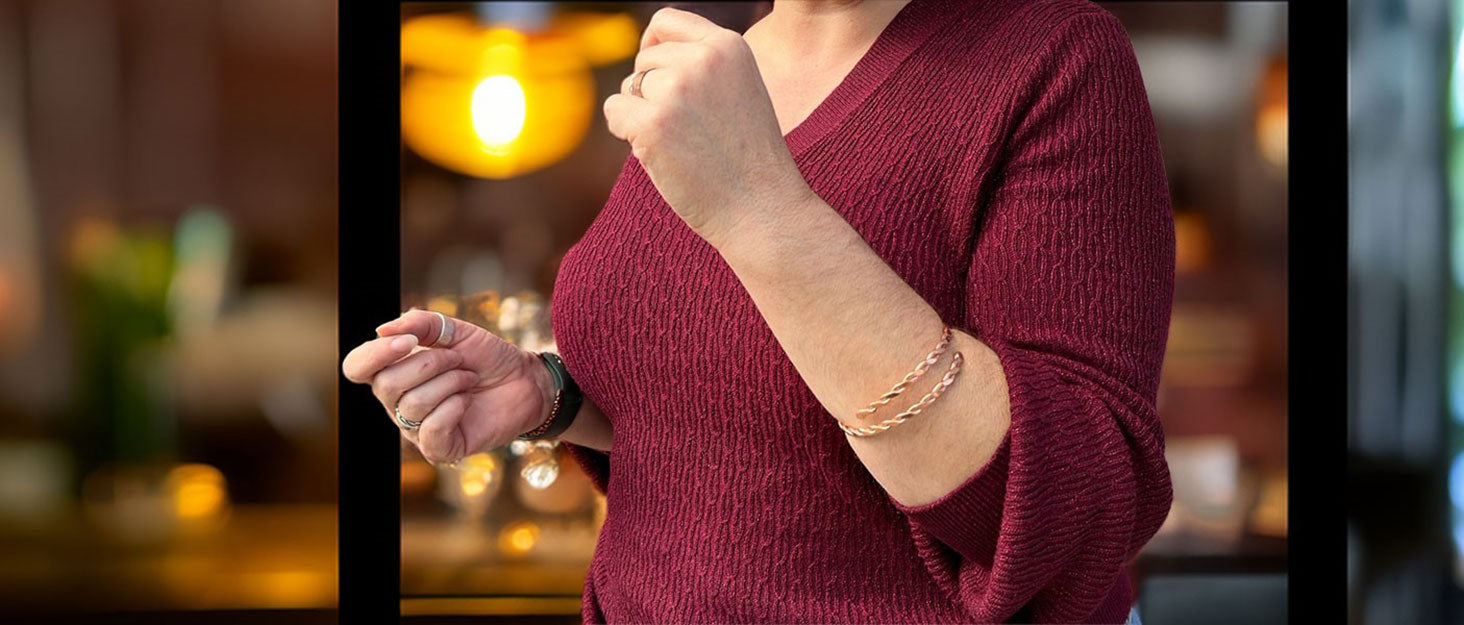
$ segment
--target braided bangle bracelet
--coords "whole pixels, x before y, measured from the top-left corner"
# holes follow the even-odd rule
[[[849,426],[839,421],[839,426],[849,437],[867,437],[877,435],[918,415],[926,408],[933,404],[948,387],[952,384],[963,368],[964,358],[962,352],[954,352],[951,364],[943,377],[930,392],[914,405],[902,412],[881,422],[867,426]]]
[[[912,383],[919,378],[932,366],[937,362],[947,349],[952,339],[952,330],[949,326],[945,326],[941,340],[926,356],[918,365],[890,390],[872,402],[865,408],[855,411],[856,419],[872,414],[898,396]]]

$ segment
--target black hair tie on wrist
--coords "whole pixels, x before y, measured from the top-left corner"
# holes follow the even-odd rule
[[[557,402],[556,407],[546,421],[535,429],[518,436],[519,440],[537,440],[557,437],[569,428],[576,417],[583,402],[582,392],[571,376],[562,360],[557,354],[542,352],[537,354],[549,371],[555,385]]]

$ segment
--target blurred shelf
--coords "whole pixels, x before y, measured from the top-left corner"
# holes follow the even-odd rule
[[[11,610],[52,614],[72,611],[141,613],[171,611],[276,611],[302,614],[306,622],[314,612],[333,609],[337,601],[337,515],[333,505],[245,505],[235,505],[223,526],[207,536],[181,537],[152,545],[130,544],[111,539],[76,514],[26,531],[8,531],[0,535],[0,604]]]
[[[409,601],[481,601],[489,599],[511,603],[518,601],[578,602],[582,592],[597,531],[588,520],[564,523],[558,527],[575,529],[542,538],[521,555],[508,555],[503,549],[500,523],[473,524],[452,518],[404,518],[402,525],[402,593],[405,607]],[[413,606],[429,606],[437,604],[418,602]],[[478,611],[491,609],[475,604]]]
[[[201,623],[213,625],[335,625],[339,623],[339,613],[333,609],[318,609],[286,610],[262,609],[258,610],[192,610],[172,611],[94,612],[65,614],[51,610],[29,614],[7,611],[3,615],[16,620],[8,621],[37,625],[83,623],[87,625],[195,625]]]
[[[401,611],[402,617],[415,616],[456,616],[460,615],[509,616],[532,615],[570,615],[577,616],[581,614],[581,597],[577,595],[573,597],[515,597],[511,596],[491,597],[422,597],[401,599]]]

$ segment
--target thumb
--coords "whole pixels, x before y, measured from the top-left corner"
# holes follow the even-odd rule
[[[445,348],[461,343],[473,333],[486,331],[472,324],[463,322],[439,313],[418,309],[411,309],[396,319],[383,324],[376,329],[377,334],[382,337],[394,335],[409,334],[416,336],[419,344],[424,347]]]
[[[519,366],[521,350],[493,334],[486,329],[466,321],[429,311],[414,309],[405,313],[400,317],[377,327],[378,334],[382,336],[409,334],[416,336],[421,347],[451,349],[463,357],[461,368],[480,373],[480,383],[491,384]],[[449,324],[450,330],[444,334],[441,329],[443,319]]]

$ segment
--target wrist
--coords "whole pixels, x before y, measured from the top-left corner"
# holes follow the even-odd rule
[[[538,428],[553,416],[554,399],[557,393],[554,381],[552,376],[539,355],[531,351],[523,350],[521,356],[523,370],[535,390],[534,395],[537,405],[530,413],[531,417],[527,423],[521,424],[520,432],[527,432]]]
[[[553,392],[547,418],[537,426],[518,435],[519,440],[553,439],[565,432],[575,421],[583,401],[583,395],[562,360],[558,355],[551,352],[537,353],[537,357],[548,372],[553,384]]]
[[[726,262],[739,275],[754,276],[771,271],[780,271],[803,263],[816,246],[826,244],[831,237],[837,239],[841,229],[853,231],[839,214],[805,185],[803,192],[790,192],[771,204],[771,210],[752,212],[738,224],[735,232],[724,238],[711,242]]]
[[[736,251],[736,248],[756,244],[766,237],[780,233],[823,202],[808,185],[795,165],[790,162],[786,168],[773,168],[779,172],[760,177],[754,185],[748,185],[729,196],[733,198],[705,212],[716,217],[697,232],[717,251]]]

